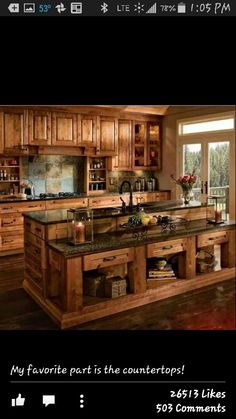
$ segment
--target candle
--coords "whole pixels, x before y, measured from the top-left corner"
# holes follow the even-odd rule
[[[216,224],[217,222],[221,222],[222,220],[222,210],[215,210],[215,220]]]
[[[85,241],[85,226],[82,222],[78,222],[75,226],[75,241],[79,243],[81,243]]]

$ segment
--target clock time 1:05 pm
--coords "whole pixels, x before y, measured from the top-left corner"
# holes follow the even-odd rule
[[[194,4],[192,3],[190,7],[191,12],[202,13],[209,13],[220,14],[229,13],[231,10],[230,3],[228,3],[224,2],[224,3],[217,2],[215,3],[206,3]]]

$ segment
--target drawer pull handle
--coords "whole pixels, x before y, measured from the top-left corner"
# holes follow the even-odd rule
[[[112,256],[110,257],[106,257],[103,259],[103,263],[104,262],[112,261],[116,259],[116,256]]]
[[[28,205],[28,208],[34,208],[38,206],[39,205]]]
[[[3,210],[8,210],[13,209],[13,207],[3,207]]]
[[[40,232],[40,234],[42,230],[40,228],[36,227],[35,230],[36,231]]]
[[[13,224],[16,220],[15,219],[9,222],[4,222],[3,225],[8,225]]]
[[[163,247],[162,246],[162,250],[166,250],[171,249],[174,247],[172,245],[168,245]]]
[[[3,242],[3,244],[8,243],[14,242],[14,240],[13,239],[7,240],[9,239],[4,239]]]
[[[225,236],[219,236],[217,237],[210,237],[209,240],[216,240],[221,239],[227,237]]]

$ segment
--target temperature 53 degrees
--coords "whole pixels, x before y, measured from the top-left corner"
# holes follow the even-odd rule
[[[39,12],[42,13],[48,13],[48,12],[51,8],[51,4],[40,4],[39,7]]]

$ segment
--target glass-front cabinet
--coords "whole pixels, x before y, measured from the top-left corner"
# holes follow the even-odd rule
[[[160,123],[154,122],[149,122],[133,121],[133,154],[134,158],[133,167],[134,170],[145,169],[161,170],[161,142]]]
[[[160,124],[151,122],[147,124],[147,167],[148,165],[150,169],[160,170],[161,168],[161,145],[160,128]]]
[[[146,137],[147,127],[145,122],[141,123],[142,122],[134,122],[133,129],[134,149],[134,169],[142,169],[146,167],[146,162],[147,158],[146,154],[147,152],[147,148]]]

